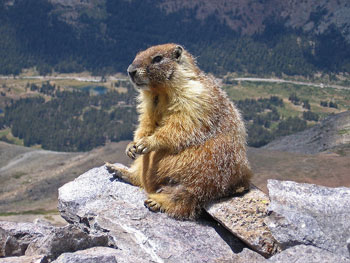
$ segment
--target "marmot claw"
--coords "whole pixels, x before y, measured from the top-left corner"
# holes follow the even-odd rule
[[[109,173],[113,174],[113,177],[116,178],[123,179],[123,175],[121,171],[120,170],[116,165],[111,164],[107,162],[106,161],[105,166],[106,168]]]
[[[126,150],[126,152],[125,152],[128,157],[132,159],[135,159],[136,157],[136,149],[135,144],[137,143],[133,142],[130,142],[127,147]]]
[[[135,144],[135,150],[137,154],[145,154],[149,152],[150,152],[150,147],[148,141],[148,139],[146,138],[144,138],[140,140]]]
[[[158,203],[152,199],[151,198],[144,201],[144,203],[145,207],[154,212],[157,212],[161,211],[161,212],[163,211],[159,203]]]

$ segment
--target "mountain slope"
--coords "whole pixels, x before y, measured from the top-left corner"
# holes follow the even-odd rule
[[[310,154],[314,154],[340,147],[343,145],[350,144],[350,110],[336,115],[331,115],[320,123],[304,131],[277,139],[262,147],[265,149],[299,153]]]
[[[332,25],[339,29],[349,42],[350,40],[350,3],[345,0],[307,0],[303,1],[293,0],[284,0],[286,1],[272,0],[259,1],[253,0],[221,0],[217,1],[205,0],[186,1],[182,0],[163,0],[156,3],[151,7],[159,9],[167,14],[182,12],[185,10],[192,10],[191,16],[193,15],[192,19],[203,21],[212,16],[216,17],[220,23],[226,24],[235,31],[239,31],[245,35],[251,35],[255,33],[263,32],[268,25],[267,21],[273,16],[283,25],[295,28],[300,28],[305,31],[315,33],[313,34],[323,33]],[[79,16],[83,13],[87,13],[92,18],[101,20],[106,14],[106,1],[97,1],[89,0],[85,1],[73,0],[49,0],[54,6],[56,11],[63,20],[71,23],[77,25]],[[141,1],[132,0],[133,5],[137,5]],[[186,18],[191,19],[188,12]],[[90,11],[95,9],[95,13]]]
[[[35,210],[50,210],[56,208],[57,198],[57,189],[67,182],[72,180],[77,176],[94,167],[100,166],[107,162],[114,162],[119,161],[128,165],[129,159],[124,153],[127,142],[123,141],[118,143],[111,143],[104,147],[97,148],[89,152],[83,153],[72,153],[41,150],[13,145],[2,142],[0,142],[0,155],[1,159],[0,166],[0,179],[1,183],[0,190],[0,214],[5,212]]]
[[[191,9],[195,10],[195,17],[202,20],[212,15],[219,17],[221,22],[225,23],[231,28],[236,31],[240,30],[244,34],[251,34],[263,32],[266,27],[273,16],[283,25],[301,29],[307,32],[311,32],[315,34],[323,33],[332,25],[341,30],[342,34],[350,41],[350,5],[348,1],[326,0],[317,1],[313,0],[297,1],[299,0],[267,0],[263,1],[249,0],[221,0],[217,1],[203,0],[188,1],[178,0],[174,1],[164,0],[159,5],[169,13],[175,12],[184,9]]]

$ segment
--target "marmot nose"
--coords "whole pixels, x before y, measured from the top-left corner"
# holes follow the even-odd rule
[[[127,71],[128,73],[128,74],[132,80],[133,80],[136,74],[137,70],[132,64],[128,67]]]

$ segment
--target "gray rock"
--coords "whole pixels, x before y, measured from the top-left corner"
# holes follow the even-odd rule
[[[24,255],[26,250],[30,243],[37,239],[49,234],[52,229],[53,228],[49,226],[30,223],[20,223],[12,222],[0,221],[0,229],[3,229],[0,232],[1,239],[0,242],[0,255],[5,257],[14,256],[20,256]]]
[[[1,228],[0,229],[0,257],[5,257],[5,248],[8,235],[8,233],[4,230]]]
[[[106,246],[109,244],[109,240],[107,236],[103,234],[97,235],[91,235],[82,231],[80,228],[70,225],[63,227],[56,227],[46,223],[21,223],[0,221],[0,226],[0,255],[4,257],[17,256],[25,255],[29,257],[31,256],[44,255],[50,260],[54,259],[62,253],[65,252],[70,252],[95,246]]]
[[[231,259],[226,261],[228,263],[266,263],[268,262],[264,257],[257,253],[253,251],[246,248],[240,253],[234,255]]]
[[[206,207],[206,211],[215,219],[218,221],[237,237],[238,237],[250,247],[264,256],[268,257],[278,252],[279,248],[277,243],[270,231],[264,222],[264,220],[267,216],[267,207],[269,203],[269,198],[264,193],[254,186],[251,186],[251,189],[246,193],[229,198],[217,201],[210,204]]]
[[[240,252],[244,246],[239,240],[218,227],[214,228],[215,224],[203,220],[198,222],[188,221],[178,221],[162,213],[154,213],[145,208],[143,203],[146,197],[141,189],[117,180],[102,166],[91,170],[80,176],[76,180],[65,185],[59,189],[59,209],[63,217],[69,222],[77,225],[93,233],[107,233],[110,237],[111,243],[126,254],[136,256],[150,262],[200,262],[213,261],[231,257],[236,252]]]
[[[0,258],[0,263],[47,263],[48,261],[45,255],[38,255],[34,256],[24,256],[14,257]]]
[[[48,259],[55,259],[61,254],[65,252],[71,252],[96,246],[108,246],[109,240],[107,236],[103,234],[97,235],[90,235],[84,232],[79,228],[73,225],[69,225],[65,227],[54,227],[50,233],[41,238],[37,239],[30,243],[24,255],[30,256],[35,255],[46,255]]]
[[[145,259],[132,255],[128,255],[122,250],[105,247],[95,247],[84,250],[82,250],[72,253],[65,253],[59,256],[53,263],[117,263],[115,262],[122,263],[127,263],[131,262],[136,263],[146,263],[151,262]]]
[[[322,249],[311,246],[302,245],[298,245],[283,251],[281,253],[277,254],[269,259],[268,262],[275,263],[350,263],[350,259],[341,256]]]
[[[284,249],[298,244],[302,244],[315,246],[342,256],[350,257],[347,245],[347,241],[350,236],[350,189],[345,187],[337,188],[331,188],[308,184],[303,184],[287,181],[268,180],[268,186],[271,202],[268,209],[271,213],[266,222],[276,240],[279,242]]]
[[[50,222],[44,219],[38,218],[37,218],[33,220],[33,223],[36,225],[41,225],[49,227],[54,227],[54,225]]]

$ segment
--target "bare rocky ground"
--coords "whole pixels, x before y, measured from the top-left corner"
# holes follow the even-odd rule
[[[103,147],[98,148],[86,153],[60,153],[23,147],[0,142],[0,220],[26,222],[31,222],[36,218],[43,218],[57,225],[64,223],[57,210],[57,189],[92,168],[101,166],[106,162],[117,162],[129,165],[131,160],[123,153],[128,142],[111,143]],[[254,174],[253,183],[267,194],[267,179],[292,180],[298,182],[304,182],[333,187],[344,186],[350,187],[349,173],[350,169],[350,148],[347,144],[327,152],[312,155],[308,154],[291,153],[265,149],[249,148],[248,153]]]

